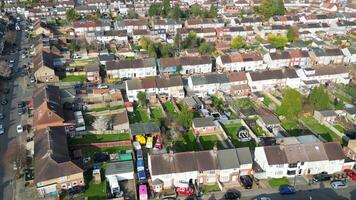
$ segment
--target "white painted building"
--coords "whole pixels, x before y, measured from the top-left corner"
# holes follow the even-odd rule
[[[194,74],[207,73],[212,72],[212,63],[209,56],[199,56],[195,57],[182,57],[180,58],[181,70],[181,74]]]
[[[227,54],[219,56],[216,60],[217,71],[219,72],[232,71],[253,71],[266,69],[266,66],[260,53],[256,52],[252,53],[237,53]]]
[[[151,76],[156,76],[157,72],[156,67],[156,63],[154,58],[147,58],[145,59],[127,60],[111,61],[106,63],[107,70],[107,74],[108,78],[139,78]]]

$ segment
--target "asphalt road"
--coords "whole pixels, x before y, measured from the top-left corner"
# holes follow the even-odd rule
[[[7,105],[1,106],[0,110],[4,113],[5,117],[0,123],[2,123],[5,129],[5,133],[2,135],[0,135],[0,155],[1,159],[0,166],[0,199],[5,200],[13,200],[13,190],[15,186],[14,179],[15,172],[13,169],[13,162],[10,163],[6,155],[10,148],[14,146],[17,142],[23,143],[25,140],[24,134],[19,134],[15,131],[18,124],[24,125],[26,124],[25,115],[18,116],[17,111],[17,103],[23,100],[32,95],[32,92],[26,88],[26,77],[22,77],[17,73],[13,73],[11,80],[6,82],[7,86],[10,90],[9,94],[1,94],[1,97],[6,97],[8,101]],[[20,53],[17,53],[9,55],[4,59],[14,59],[14,64],[13,71],[17,72],[20,67],[24,64],[28,64],[28,58],[23,60]],[[24,31],[16,31],[16,47],[24,47],[25,43],[27,42],[24,36]]]

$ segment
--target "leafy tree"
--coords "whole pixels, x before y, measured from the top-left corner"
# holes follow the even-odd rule
[[[209,10],[204,10],[203,15],[204,18],[216,18],[217,16],[217,8],[213,5],[211,5]]]
[[[245,45],[245,41],[243,37],[241,36],[237,36],[233,38],[232,39],[230,45],[231,48],[240,49],[238,48],[243,48]]]
[[[283,94],[283,99],[281,104],[277,109],[277,113],[281,114],[287,117],[295,117],[302,109],[303,103],[302,96],[297,90],[290,88],[289,88],[285,90]]]
[[[162,12],[164,12],[162,8],[162,3],[154,3],[149,7],[148,14],[148,15],[152,17],[153,16],[163,16],[164,13]]]
[[[77,20],[81,17],[80,16],[76,11],[75,9],[71,8],[67,10],[66,9],[65,17],[66,15],[66,20],[72,22]]]
[[[130,9],[129,9],[127,14],[127,18],[130,19],[138,19],[139,17],[138,12],[137,14],[134,10]]]
[[[255,8],[256,12],[260,14],[266,18],[267,19],[275,15],[284,15],[285,13],[285,8],[283,0],[263,0],[260,6],[256,7]]]
[[[148,38],[146,37],[141,37],[139,41],[139,45],[142,46],[140,47],[147,50],[149,45],[153,42]]]
[[[173,8],[171,9],[170,10],[168,14],[169,17],[177,20],[181,18],[184,13],[181,9],[179,5],[180,4],[175,4]]]
[[[294,42],[298,40],[299,38],[298,31],[296,27],[289,27],[287,34],[288,41],[290,42]]]
[[[212,106],[220,111],[223,110],[223,100],[220,98],[216,96],[212,96],[211,98],[212,104]]]
[[[156,52],[156,48],[154,43],[150,43],[147,49],[147,52],[150,57],[156,57],[157,56]]]
[[[192,112],[188,109],[186,105],[183,105],[181,110],[177,115],[177,121],[183,128],[188,129],[191,127],[193,118],[193,112]]]
[[[282,49],[286,46],[288,42],[288,38],[286,36],[280,35],[269,34],[268,37],[268,39],[272,46],[278,49]]]
[[[76,52],[80,50],[80,45],[74,40],[69,44],[68,49],[72,52]]]
[[[315,110],[323,110],[330,109],[330,98],[328,94],[323,85],[321,85],[317,87],[314,87],[308,98],[309,103],[312,105]]]
[[[146,107],[147,102],[146,93],[141,91],[139,93],[138,91],[137,98],[138,100],[140,105],[144,107]]]
[[[201,6],[197,4],[193,4],[190,8],[190,15],[193,17],[197,17],[202,16],[202,12],[203,14]]]
[[[170,11],[171,7],[170,6],[170,0],[163,0],[162,5],[163,3],[163,10],[164,16],[167,16]]]
[[[202,43],[201,43],[198,49],[199,53],[202,54],[209,54],[214,51],[215,47],[214,48],[213,44],[205,42],[204,42]]]

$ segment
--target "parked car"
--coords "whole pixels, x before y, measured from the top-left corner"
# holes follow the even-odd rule
[[[141,150],[141,145],[138,143],[140,142],[134,141],[133,144],[135,150]]]
[[[320,182],[327,181],[331,180],[332,176],[326,173],[321,173],[319,174],[313,175],[312,181],[315,182]]]
[[[253,181],[251,177],[247,175],[242,175],[244,176],[240,176],[240,180],[242,184],[245,189],[251,189],[253,184]]]
[[[237,200],[241,198],[241,194],[237,191],[229,191],[225,193],[224,198],[227,200]]]
[[[16,131],[17,129],[17,133],[22,133],[23,131],[23,126],[22,125],[18,125]]]
[[[18,110],[18,114],[20,117],[23,113],[24,115],[24,110],[21,108],[19,108]]]
[[[0,120],[4,119],[4,115],[1,111],[0,114]]]
[[[331,187],[335,189],[339,189],[346,188],[348,187],[346,183],[344,181],[340,180],[336,180],[331,182]]]
[[[279,191],[281,195],[295,194],[296,192],[295,188],[293,186],[287,185],[282,185],[279,187]]]
[[[269,197],[260,197],[253,199],[254,200],[271,200],[271,198]]]
[[[103,84],[100,84],[96,87],[99,89],[108,89],[109,87],[107,85]]]
[[[0,124],[0,134],[1,136],[4,132],[4,128],[2,124]]]
[[[6,105],[8,102],[8,100],[6,98],[2,98],[1,103],[2,105]]]
[[[24,108],[26,106],[25,102],[21,101],[18,103],[18,108]]]
[[[351,180],[356,181],[356,174],[353,170],[349,169],[345,169],[344,172]]]
[[[147,137],[146,146],[146,148],[152,148],[153,146],[153,137]]]

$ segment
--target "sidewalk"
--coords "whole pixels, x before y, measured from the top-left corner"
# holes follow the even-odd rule
[[[33,186],[29,186],[25,187],[25,183],[23,179],[22,178],[17,180],[16,181],[16,185],[14,197],[15,200],[24,200],[22,199],[31,200],[36,200],[41,199],[38,195],[38,193],[34,185]]]

